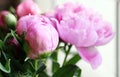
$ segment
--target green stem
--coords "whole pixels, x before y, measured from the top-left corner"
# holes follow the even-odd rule
[[[66,53],[65,52],[65,57],[63,63],[62,67],[63,66],[64,66],[66,62],[67,58],[72,47],[72,45],[70,45],[68,46],[68,50],[66,50],[66,46],[67,46],[65,43],[65,48],[64,49]]]

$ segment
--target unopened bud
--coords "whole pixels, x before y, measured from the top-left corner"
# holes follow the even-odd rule
[[[5,15],[5,21],[7,26],[12,29],[16,29],[15,28],[17,21],[16,17],[11,13],[7,13],[9,14]]]
[[[2,11],[0,14],[0,25],[2,28],[6,28],[15,29],[15,28],[17,21],[16,17],[11,13],[8,11]]]

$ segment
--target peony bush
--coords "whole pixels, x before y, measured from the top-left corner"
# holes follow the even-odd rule
[[[52,11],[48,11],[43,14],[40,14],[40,10],[37,4],[32,0],[25,0],[19,4],[16,8],[12,8],[12,10],[8,11],[9,10],[4,10],[0,12],[0,66],[0,77],[81,77],[81,71],[80,67],[76,65],[77,62],[82,59],[90,64],[93,69],[97,69],[102,63],[102,57],[96,47],[104,45],[110,42],[114,37],[114,33],[113,31],[110,23],[102,18],[102,16],[91,9],[88,8],[78,3],[74,3],[68,2],[61,5],[56,6]],[[60,57],[64,57],[63,61],[61,64],[58,60],[60,53],[58,52],[63,52],[64,54]],[[76,48],[77,52],[71,50],[73,46]],[[71,55],[70,59],[67,57]],[[50,67],[49,69],[48,71],[48,67]],[[69,74],[65,74],[68,73],[69,71]]]

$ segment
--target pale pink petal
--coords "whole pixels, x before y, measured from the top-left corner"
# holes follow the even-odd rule
[[[89,63],[90,63],[90,64],[92,67],[94,69],[101,65],[102,61],[102,58],[100,54],[95,47],[76,47],[78,51],[78,52],[82,59]]]
[[[60,25],[57,26],[57,29],[59,33],[61,39],[68,43],[70,43],[79,47],[83,46],[87,47],[88,46],[94,45],[96,42],[98,38],[97,34],[92,25],[88,20],[85,19],[87,18],[79,18],[76,14],[74,17],[74,13],[73,15],[66,16],[66,18],[64,17],[62,21],[61,19]]]
[[[107,23],[108,22],[103,22],[103,24],[102,22],[100,26],[103,26],[101,28],[97,30],[97,33],[99,38],[96,43],[95,45],[98,46],[106,44],[110,42],[113,38],[115,34],[112,29],[111,24]]]
[[[59,25],[58,21],[54,18],[50,18],[51,21],[55,29],[57,30],[57,26],[59,26]]]

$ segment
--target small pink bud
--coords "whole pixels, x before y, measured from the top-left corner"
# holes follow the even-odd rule
[[[6,15],[10,12],[6,11],[2,11],[1,13],[0,11],[0,27],[4,28],[5,26],[5,20],[4,19],[5,15]]]
[[[4,29],[8,27],[9,28],[10,28],[14,29],[16,25],[17,20],[15,16],[11,13],[8,11],[3,11],[1,12],[0,13],[0,27]]]

